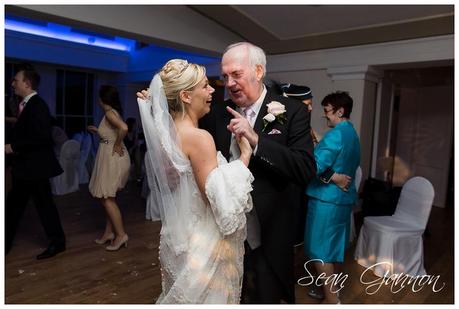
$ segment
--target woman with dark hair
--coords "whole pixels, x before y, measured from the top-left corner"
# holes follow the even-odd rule
[[[104,244],[110,241],[110,245],[105,248],[109,251],[116,251],[123,245],[127,247],[128,236],[125,232],[122,219],[121,213],[116,202],[116,193],[126,185],[129,176],[130,160],[128,152],[123,142],[128,130],[127,126],[121,116],[121,105],[117,89],[114,86],[102,85],[99,91],[99,104],[104,112],[104,116],[98,128],[94,126],[88,126],[88,131],[99,134],[100,142],[95,161],[89,185],[89,190],[92,195],[100,200],[105,209],[107,217],[105,230],[101,238],[94,240],[98,244]]]
[[[306,192],[309,198],[304,244],[305,255],[315,260],[314,264],[320,278],[328,278],[337,273],[337,268],[343,263],[345,251],[349,244],[350,222],[350,215],[357,198],[356,188],[353,181],[343,188],[330,181],[325,181],[315,177],[310,183]],[[314,149],[314,155],[317,167],[317,175],[322,175],[327,169],[331,169],[337,173],[348,175],[355,175],[356,170],[360,163],[360,145],[358,136],[349,118],[352,111],[353,101],[347,92],[337,91],[326,96],[321,104],[324,108],[324,117],[327,121],[327,125],[331,128]],[[325,299],[322,303],[340,303],[337,291],[338,287],[325,280],[324,293]]]

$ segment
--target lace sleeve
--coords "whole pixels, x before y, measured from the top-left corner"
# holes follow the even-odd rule
[[[239,160],[235,160],[230,163],[220,165],[211,172],[207,178],[205,186],[206,195],[208,199],[217,224],[221,232],[225,235],[231,234],[240,229],[245,227],[246,221],[245,212],[249,212],[252,208],[252,201],[250,193],[253,190],[251,184],[254,179],[248,168]]]

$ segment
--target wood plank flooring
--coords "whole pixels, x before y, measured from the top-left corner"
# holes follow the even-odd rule
[[[67,237],[67,250],[54,258],[38,261],[34,257],[47,247],[47,242],[32,203],[27,209],[18,231],[14,246],[5,259],[5,304],[153,304],[161,292],[160,269],[158,258],[158,249],[160,223],[145,220],[145,202],[140,196],[140,189],[132,182],[117,198],[124,217],[126,230],[130,239],[127,248],[123,248],[116,252],[109,252],[92,241],[103,231],[105,223],[103,209],[88,193],[87,186],[81,186],[80,191],[55,198]],[[444,282],[446,286],[439,292],[435,294],[429,286],[414,294],[408,287],[397,293],[391,293],[390,286],[383,286],[375,295],[368,295],[359,279],[364,269],[353,260],[354,245],[348,251],[342,272],[349,275],[341,294],[342,303],[367,304],[450,304],[454,303],[454,240],[454,217],[452,208],[443,209],[434,207],[431,214],[429,225],[430,236],[425,238],[425,266],[429,274],[440,275],[439,283]],[[307,296],[307,288],[296,284],[296,302],[300,304],[316,304],[319,302]],[[297,279],[307,275],[303,267],[305,260],[300,247],[295,254],[295,269]],[[357,217],[356,222],[361,224],[362,219]],[[373,276],[370,280],[378,279]]]

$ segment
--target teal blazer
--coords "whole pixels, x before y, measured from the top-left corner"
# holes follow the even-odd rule
[[[314,149],[314,155],[317,167],[317,175],[322,174],[327,168],[331,167],[336,173],[345,174],[353,178],[350,186],[348,192],[345,192],[331,181],[327,184],[319,180],[318,177],[314,177],[308,186],[306,192],[308,196],[327,202],[337,204],[355,204],[357,196],[354,179],[356,170],[360,163],[360,145],[358,136],[351,122],[347,121],[343,121],[327,132],[323,138]]]

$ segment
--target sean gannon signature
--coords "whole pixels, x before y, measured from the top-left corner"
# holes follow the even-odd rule
[[[426,286],[431,286],[432,291],[435,293],[440,291],[445,287],[445,283],[443,282],[439,284],[440,275],[434,276],[430,275],[412,276],[402,273],[391,275],[389,269],[383,277],[370,281],[364,280],[364,275],[370,270],[375,267],[385,264],[391,268],[391,263],[387,262],[381,262],[366,268],[362,273],[360,277],[360,282],[366,286],[365,291],[368,295],[372,295],[378,292],[382,286],[386,285],[386,286],[390,285],[391,292],[395,294],[410,286],[412,291],[416,293],[422,290]],[[307,286],[314,283],[318,286],[327,285],[332,293],[339,292],[344,286],[345,282],[348,278],[348,275],[342,273],[330,275],[328,278],[325,273],[321,273],[315,279],[308,268],[308,264],[314,262],[325,263],[319,259],[315,259],[305,262],[304,266],[307,276],[301,278],[296,282],[302,286]]]

